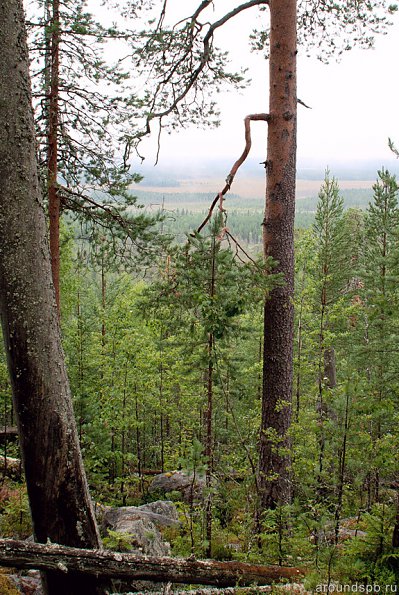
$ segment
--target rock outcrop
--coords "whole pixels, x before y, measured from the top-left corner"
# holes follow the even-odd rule
[[[173,503],[166,501],[159,501],[136,507],[104,507],[101,511],[101,529],[106,536],[108,529],[121,533],[131,535],[131,551],[152,556],[169,556],[171,552],[169,543],[164,540],[159,530],[165,527],[179,527],[179,523],[177,511]]]
[[[186,502],[190,502],[191,499],[198,500],[202,498],[203,492],[205,485],[205,478],[201,477],[194,477],[181,471],[173,471],[160,474],[155,476],[149,487],[149,493],[156,493],[165,494],[169,492],[180,492],[183,498]]]

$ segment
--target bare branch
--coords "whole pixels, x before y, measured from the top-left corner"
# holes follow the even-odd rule
[[[196,22],[201,12],[211,4],[213,0],[203,0],[196,10],[193,14],[191,18],[192,23],[193,22]]]
[[[256,262],[245,250],[232,234],[227,230],[225,230],[226,235],[234,242],[237,247],[247,258],[249,260],[257,267],[259,268],[259,266]]]
[[[211,43],[215,30],[227,23],[231,19],[247,9],[256,6],[269,4],[269,0],[251,0],[238,6],[214,23],[209,25],[209,28],[203,40],[203,49],[199,64],[189,78],[184,88],[180,94],[176,96],[170,106],[164,111],[149,115],[147,119],[147,126],[151,119],[157,118],[161,118],[168,115],[176,109],[178,104],[182,102],[194,85],[202,71],[203,71],[209,60],[211,53]],[[205,0],[199,7],[191,18],[192,28],[197,22],[197,18],[202,10],[212,2]]]
[[[226,179],[226,184],[221,192],[218,193],[214,199],[209,209],[209,211],[206,217],[199,227],[197,228],[196,233],[199,233],[207,223],[211,217],[213,211],[218,201],[221,203],[223,197],[230,189],[236,174],[239,168],[246,159],[250,151],[251,143],[252,145],[250,123],[252,121],[264,121],[269,122],[270,118],[270,115],[265,113],[260,113],[258,114],[251,114],[245,117],[244,121],[245,131],[245,147],[243,152],[239,158],[234,164]]]
[[[269,0],[250,0],[245,3],[238,6],[210,26],[206,37],[211,37],[216,29],[223,25],[232,18],[240,13],[245,10],[252,7],[260,5],[269,5]]]
[[[164,0],[163,5],[158,22],[156,28],[156,32],[158,32],[161,30],[165,17],[166,13],[167,3],[168,0]]]

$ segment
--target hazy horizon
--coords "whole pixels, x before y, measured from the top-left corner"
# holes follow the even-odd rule
[[[143,180],[132,188],[149,188],[176,189],[180,191],[209,192],[212,188],[216,193],[223,187],[224,181],[234,162],[228,157],[209,160],[187,157],[183,163],[178,159],[169,158],[169,162],[156,165],[146,162],[134,168],[135,172],[139,173],[143,176]],[[370,187],[376,180],[378,171],[384,168],[399,176],[399,161],[393,157],[384,161],[376,159],[354,160],[350,161],[346,160],[324,163],[320,160],[302,159],[298,160],[297,175],[297,185],[301,181],[320,183],[324,178],[326,170],[340,182],[354,182],[347,187],[355,188]],[[247,186],[259,186],[263,191],[265,180],[265,172],[263,164],[254,158],[248,158],[239,170],[235,178],[232,188],[232,193],[249,194],[241,190]]]

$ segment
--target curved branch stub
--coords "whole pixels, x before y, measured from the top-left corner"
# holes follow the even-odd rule
[[[221,192],[218,193],[214,199],[209,209],[207,216],[195,232],[199,233],[205,226],[211,217],[213,210],[217,203],[221,206],[223,197],[231,188],[235,176],[239,168],[245,161],[250,151],[252,142],[251,139],[251,130],[250,125],[251,121],[263,121],[270,122],[270,114],[264,113],[260,113],[256,114],[250,114],[244,118],[245,136],[245,147],[243,152],[237,161],[233,165],[226,179],[226,184]]]

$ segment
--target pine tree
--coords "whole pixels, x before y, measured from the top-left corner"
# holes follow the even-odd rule
[[[320,190],[313,231],[317,256],[314,271],[316,286],[315,312],[319,325],[317,341],[318,345],[318,396],[317,407],[319,422],[319,487],[320,493],[325,495],[325,471],[324,467],[325,449],[325,423],[331,414],[328,394],[337,386],[336,357],[334,346],[334,328],[331,323],[330,316],[333,308],[342,297],[342,292],[348,277],[348,271],[346,253],[344,244],[346,239],[343,233],[343,199],[339,193],[339,188],[335,178],[330,179],[330,174],[327,170],[323,186]]]
[[[191,330],[202,370],[203,396],[202,402],[203,414],[203,428],[201,434],[204,447],[204,456],[207,464],[206,481],[208,492],[205,515],[206,553],[210,556],[212,545],[212,477],[215,470],[215,391],[220,391],[220,351],[233,337],[234,330],[238,325],[238,319],[241,314],[263,299],[264,292],[270,289],[276,279],[271,275],[265,275],[269,262],[266,266],[256,261],[241,262],[236,259],[232,250],[222,247],[221,241],[222,225],[221,216],[217,215],[211,225],[210,237],[204,237],[198,234],[190,238],[184,247],[175,249],[168,261],[165,279],[161,284],[155,283],[150,293],[158,293],[160,303],[173,300],[173,311],[169,311],[169,315]]]
[[[135,210],[137,199],[129,192],[129,186],[141,178],[130,170],[129,149],[124,139],[129,136],[143,102],[135,98],[129,85],[131,74],[121,68],[121,61],[107,63],[104,58],[111,44],[120,43],[132,33],[114,26],[104,27],[86,9],[85,2],[46,0],[43,4],[32,6],[30,50],[33,58],[33,74],[37,135],[43,192],[48,202],[50,251],[57,304],[60,309],[60,219],[63,211],[68,212],[85,224],[85,234],[98,241],[98,234],[114,249],[122,241],[122,248],[116,252],[127,262],[138,253],[143,257],[149,249],[148,242],[154,239],[154,218]],[[146,2],[137,2],[131,7],[134,15]]]
[[[381,476],[387,475],[384,471],[384,458],[389,442],[388,436],[392,430],[392,414],[398,402],[396,354],[399,331],[397,286],[399,281],[399,264],[398,260],[399,242],[399,222],[398,185],[396,179],[386,169],[378,172],[379,179],[373,187],[374,195],[365,216],[365,240],[363,264],[364,295],[364,336],[360,353],[364,376],[365,404],[370,416],[369,429],[371,441],[371,449],[369,463],[368,488],[371,503],[380,501]]]

